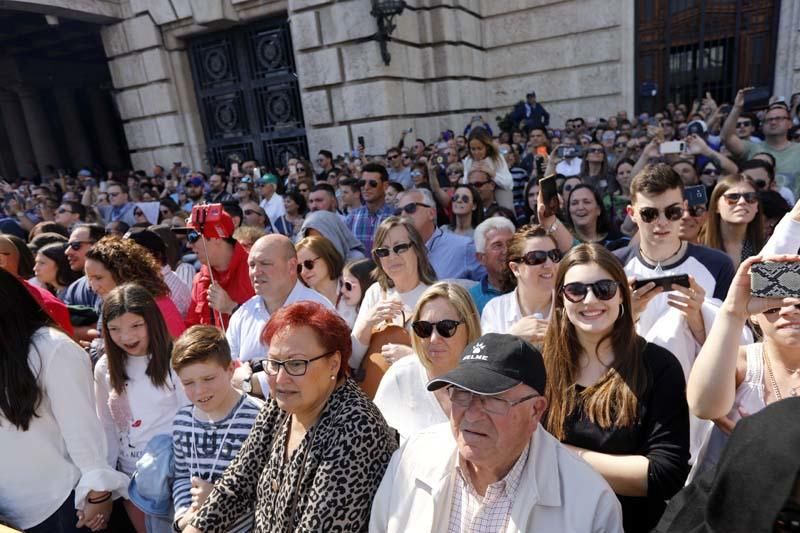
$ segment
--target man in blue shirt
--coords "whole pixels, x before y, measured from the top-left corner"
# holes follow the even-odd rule
[[[393,209],[385,204],[385,192],[388,186],[389,178],[387,170],[384,166],[376,163],[369,163],[363,166],[361,177],[359,181],[364,205],[352,211],[346,218],[346,225],[352,231],[356,238],[364,244],[367,253],[371,253],[374,236],[378,226],[381,222],[393,214]]]
[[[107,190],[110,206],[99,208],[106,223],[118,221],[124,222],[130,226],[134,226],[137,222],[134,215],[135,205],[129,201],[128,188],[125,184],[114,181],[107,181]]]
[[[492,217],[485,220],[476,227],[474,234],[474,239],[477,259],[486,270],[486,274],[469,290],[478,310],[478,316],[482,315],[483,309],[487,302],[496,296],[504,294],[506,283],[504,277],[506,273],[507,253],[508,245],[514,234],[515,230],[514,224],[505,217]]]
[[[475,245],[471,238],[444,231],[435,225],[437,215],[436,204],[430,191],[426,189],[415,189],[400,194],[398,198],[398,207],[394,214],[408,218],[420,234],[425,243],[428,254],[428,258],[435,271],[439,280],[450,279],[470,279],[478,282],[485,273],[485,269],[477,262],[475,254]]]

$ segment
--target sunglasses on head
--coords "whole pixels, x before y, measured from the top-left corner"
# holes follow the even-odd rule
[[[654,207],[643,207],[639,209],[639,214],[643,222],[647,223],[651,223],[657,220],[662,210]],[[679,204],[674,204],[665,208],[663,211],[665,218],[670,221],[677,221],[683,216],[683,207]]]
[[[605,279],[592,283],[574,282],[566,284],[561,288],[561,292],[568,301],[575,303],[582,302],[586,297],[590,288],[597,299],[606,301],[612,299],[618,291],[619,283],[609,279]]]
[[[361,179],[358,183],[360,188],[364,188],[367,185],[372,188],[377,188],[378,186],[378,181],[374,180],[368,180]]]
[[[758,202],[758,197],[756,192],[747,192],[745,193],[725,193],[723,196],[729,205],[736,205],[742,197],[749,204],[754,204]]]
[[[687,207],[687,211],[691,217],[698,217],[702,216],[707,212],[707,208],[702,205],[698,205],[694,206]]]
[[[541,250],[531,251],[518,258],[512,259],[511,262],[522,263],[531,266],[535,266],[543,264],[547,261],[548,257],[553,263],[559,263],[562,258],[562,253],[556,248],[547,251]]]
[[[387,247],[379,247],[374,249],[373,251],[378,258],[385,258],[389,256],[392,250],[397,256],[409,250],[413,246],[409,243],[400,243],[391,248]]]
[[[418,206],[425,207],[430,207],[425,204],[418,202],[414,202],[407,204],[401,208],[396,209],[394,212],[394,216],[401,216],[405,213],[406,214],[414,214],[417,210]]]
[[[433,334],[434,328],[442,338],[450,338],[455,334],[459,325],[464,321],[450,320],[447,319],[436,322],[422,321],[423,320],[412,322],[412,328],[415,334],[421,338],[428,338]]]

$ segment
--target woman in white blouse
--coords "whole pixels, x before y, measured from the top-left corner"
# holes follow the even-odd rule
[[[15,528],[34,533],[85,531],[84,526],[94,531],[106,528],[114,498],[127,494],[128,477],[112,468],[106,461],[106,446],[100,421],[96,417],[90,357],[81,347],[60,330],[19,280],[12,274],[0,268],[0,392],[0,516]]]
[[[359,368],[370,342],[374,328],[384,323],[393,323],[404,327],[411,316],[411,312],[424,291],[436,281],[436,273],[427,258],[426,249],[421,237],[410,221],[400,217],[392,216],[382,222],[377,230],[373,246],[372,255],[377,267],[375,273],[377,281],[366,292],[353,328],[353,352],[350,362],[351,368]],[[411,348],[397,344],[387,344],[382,347],[381,353],[389,364],[412,353]]]
[[[558,248],[556,240],[541,225],[527,225],[519,229],[514,235],[508,245],[507,264],[509,280],[517,286],[512,292],[496,297],[489,301],[484,308],[481,319],[481,326],[483,333],[505,333],[519,336],[535,344],[542,343],[548,324],[552,307],[555,272],[562,255]]]
[[[374,400],[389,425],[398,431],[403,441],[416,432],[429,426],[448,421],[450,408],[449,398],[445,388],[430,393],[425,387],[428,382],[455,368],[465,347],[479,337],[481,333],[476,307],[468,292],[460,286],[452,283],[440,282],[427,289],[419,299],[412,315],[412,347],[416,357],[406,357],[391,366],[381,381]]]

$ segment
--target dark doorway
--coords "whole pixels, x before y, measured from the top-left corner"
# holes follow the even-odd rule
[[[772,89],[780,0],[636,0],[636,110],[650,113],[664,109],[667,103],[685,104],[691,108],[693,101],[709,92],[719,102],[732,102],[738,88],[766,86]]]
[[[307,157],[307,143],[288,20],[284,18],[263,21],[193,39],[190,43],[190,53],[194,82],[205,135],[209,163],[227,166],[233,161],[241,162],[253,159],[274,168],[284,165],[288,157],[301,156]]]

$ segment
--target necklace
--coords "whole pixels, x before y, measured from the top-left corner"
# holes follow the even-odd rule
[[[657,273],[663,273],[662,262],[665,262],[673,258],[679,254],[682,250],[684,242],[680,241],[678,249],[674,253],[662,260],[656,261],[652,259],[645,254],[641,246],[640,246],[639,250],[641,254],[648,262],[656,264],[655,271]]]
[[[765,350],[764,355],[765,362],[770,380],[775,396],[778,401],[784,398],[783,397],[778,386],[771,366],[770,359]],[[790,397],[796,397],[798,394],[798,389],[800,389],[800,385],[795,387],[791,387],[790,392]],[[787,371],[790,369],[786,369]]]
[[[209,475],[208,480],[212,481],[220,456],[232,424],[245,402],[246,403],[244,399],[240,398],[239,404],[234,413],[231,417],[227,425],[216,453]],[[195,471],[197,476],[200,477],[200,458],[196,448],[197,437],[195,431],[195,409],[193,405],[191,414],[192,418],[192,438],[191,459],[190,466],[194,465],[196,469]]]

